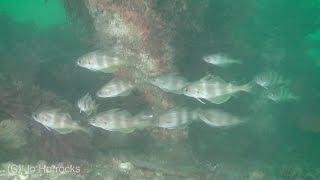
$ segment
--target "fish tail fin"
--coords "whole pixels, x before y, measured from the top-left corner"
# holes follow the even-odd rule
[[[250,82],[241,86],[241,90],[247,92],[252,92],[253,86],[254,88],[254,83],[252,82]]]
[[[194,115],[193,120],[194,118],[196,122],[197,121],[201,120],[202,121],[200,118],[200,114],[202,109],[200,108],[196,108],[193,112],[193,117]]]
[[[301,97],[296,95],[292,95],[291,98],[292,100],[297,101],[301,100]]]
[[[236,64],[240,64],[240,65],[244,63],[240,60],[236,60],[235,63]]]
[[[129,134],[134,132],[136,129],[137,128],[128,128],[130,129],[125,129],[118,131],[125,134]]]
[[[93,136],[93,129],[89,128],[81,127],[79,127],[79,131],[83,132],[84,133],[91,137]]]
[[[98,113],[98,109],[100,105],[101,104],[96,104],[96,105],[93,110],[91,114],[89,115],[93,114],[93,115]]]

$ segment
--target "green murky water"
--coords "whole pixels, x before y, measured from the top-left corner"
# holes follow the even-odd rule
[[[9,167],[8,162],[33,166],[40,163],[53,164],[62,163],[64,168],[71,164],[80,168],[81,173],[75,172],[69,177],[56,174],[44,173],[48,179],[55,177],[62,179],[72,178],[95,179],[113,178],[138,179],[143,177],[149,179],[184,179],[188,177],[196,179],[289,179],[320,179],[320,173],[320,21],[319,17],[320,1],[316,0],[305,1],[247,0],[234,1],[230,0],[172,1],[182,7],[174,11],[156,0],[151,9],[158,13],[160,18],[170,22],[171,15],[181,15],[181,21],[171,30],[175,32],[170,41],[173,56],[172,61],[176,71],[190,82],[194,82],[209,74],[217,75],[225,81],[238,85],[253,82],[251,93],[240,92],[232,95],[231,99],[220,105],[204,100],[204,104],[191,97],[169,93],[169,97],[173,99],[175,106],[183,106],[193,109],[219,109],[232,114],[237,117],[246,117],[245,122],[238,125],[225,127],[213,127],[200,120],[174,130],[164,130],[140,129],[128,134],[104,130],[90,125],[87,120],[91,118],[78,111],[77,100],[89,92],[99,105],[98,113],[115,108],[125,109],[134,114],[144,110],[160,113],[166,110],[161,110],[146,97],[143,84],[129,95],[108,99],[97,98],[94,93],[114,76],[78,67],[76,63],[79,57],[94,50],[101,49],[116,51],[112,48],[115,41],[101,37],[98,25],[94,23],[83,3],[78,3],[54,0],[25,2],[4,0],[0,4],[0,165],[0,177],[16,177],[20,169],[8,175]],[[63,135],[35,121],[31,115],[42,106],[48,106],[62,109],[68,112],[77,123],[89,129],[91,134],[87,135],[74,133]],[[279,86],[268,88],[261,87],[253,81],[263,72],[276,72],[289,82],[285,88],[298,99],[273,100],[268,94]],[[221,53],[243,62],[225,67],[216,66],[203,61],[204,55]],[[125,70],[134,77],[135,68],[144,68],[147,62]],[[153,42],[158,42],[157,32],[150,35]],[[131,41],[124,41],[126,46],[132,45]],[[114,33],[121,33],[124,28],[120,28]],[[149,4],[142,0],[137,2],[141,4]],[[29,174],[22,177],[34,178]],[[118,70],[115,75],[123,74]],[[182,22],[190,22],[187,26]],[[141,22],[132,18],[134,22]],[[211,174],[207,176],[198,174]]]

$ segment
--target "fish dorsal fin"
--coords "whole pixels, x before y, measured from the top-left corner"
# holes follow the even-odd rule
[[[121,108],[117,108],[115,109],[109,110],[107,114],[111,113],[115,113],[117,115],[124,115],[126,117],[130,117],[133,115],[131,113],[126,110],[120,109]]]
[[[90,53],[95,53],[101,55],[106,55],[107,54],[106,50],[101,49],[97,49],[99,50],[96,50]]]
[[[100,104],[96,104],[94,110],[92,112],[93,115],[97,114]],[[92,114],[87,115],[90,116]]]
[[[100,71],[106,73],[111,73],[115,71],[109,68],[103,68],[105,69],[101,69]]]
[[[112,109],[107,111],[101,112],[96,115],[96,117],[101,116],[108,116],[110,114],[115,113],[121,110],[120,108],[114,108],[116,109]]]
[[[232,97],[229,95],[223,95],[221,96],[220,96],[209,99],[207,100],[210,101],[212,103],[217,104],[221,104],[226,102]]]
[[[207,80],[211,82],[226,83],[220,76],[211,76],[210,79]]]
[[[183,91],[181,90],[163,90],[170,93],[179,94],[183,94]]]
[[[51,131],[52,129],[50,127],[43,125],[48,131]]]
[[[220,76],[212,75],[214,74],[209,74],[204,77],[199,80],[202,81],[207,81],[218,82],[225,83],[225,82]]]
[[[127,129],[123,129],[119,131],[119,132],[127,134],[131,133],[135,131],[135,128],[131,128]]]
[[[89,128],[82,127],[78,125],[77,124],[76,130],[79,130],[77,131],[82,132],[90,136],[94,135],[93,134],[92,130],[88,129]]]
[[[90,92],[87,92],[84,97],[89,98],[91,97],[89,93]]]
[[[138,114],[137,114],[133,117],[138,120],[153,119],[155,117],[153,113],[151,112],[143,111],[145,112],[142,112]]]
[[[130,94],[132,90],[133,89],[129,89],[119,94],[119,96],[125,97],[126,96],[130,95]]]
[[[214,77],[216,77],[212,74],[207,74],[207,75],[201,78],[200,81],[204,81],[212,79]]]
[[[117,112],[120,114],[125,115],[125,117],[130,117],[133,115],[131,113],[126,110],[122,110]]]
[[[112,109],[104,113],[117,113],[121,111],[123,111],[119,108],[114,108],[116,109]]]
[[[72,118],[70,114],[68,113],[62,113],[70,120],[72,120]]]
[[[59,108],[52,108],[46,107],[41,110],[46,111],[50,113],[61,113],[62,110]]]
[[[205,104],[205,102],[203,102],[200,98],[196,98],[197,100],[203,104]]]
[[[214,76],[212,80],[215,81],[223,83],[226,83],[222,78],[218,76]]]
[[[61,134],[68,134],[72,132],[72,129],[64,128],[60,128],[62,129],[54,129],[55,131]]]
[[[122,81],[122,79],[118,77],[116,77],[112,78],[109,82],[109,83],[113,83],[117,82]]]

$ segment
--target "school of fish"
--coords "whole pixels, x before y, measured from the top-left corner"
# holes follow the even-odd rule
[[[77,101],[77,105],[81,113],[85,114],[88,120],[86,125],[80,124],[79,121],[74,120],[69,113],[59,109],[48,107],[40,108],[32,114],[32,118],[50,131],[54,131],[60,134],[68,134],[74,132],[83,132],[91,135],[88,126],[112,132],[131,133],[137,130],[156,127],[168,129],[186,128],[190,124],[194,122],[202,122],[212,127],[227,127],[239,125],[248,122],[248,117],[239,117],[218,108],[199,108],[182,106],[160,111],[144,111],[134,114],[124,109],[115,108],[103,111],[99,111],[99,106],[91,95],[88,93]],[[290,82],[278,73],[271,70],[267,70],[258,75],[250,82],[239,84],[227,82],[222,78],[213,74],[207,74],[198,80],[190,82],[184,77],[177,73],[168,73],[147,79],[146,82],[167,93],[172,93],[178,96],[183,96],[187,99],[198,101],[203,104],[214,104],[219,105],[227,102],[234,96],[240,92],[250,93],[254,94],[255,86],[261,87],[265,98],[277,103],[294,101],[300,98],[292,93],[289,88]],[[84,55],[77,59],[76,64],[81,67],[93,71],[112,74],[122,67],[130,66],[130,62],[127,59],[121,58],[101,50],[97,50]],[[129,96],[134,89],[138,86],[125,78],[115,77],[95,92],[96,98],[104,99]],[[219,68],[226,68],[232,65],[243,65],[242,61],[220,53],[203,56],[203,61]]]

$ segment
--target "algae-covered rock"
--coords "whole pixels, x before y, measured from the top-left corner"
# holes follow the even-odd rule
[[[6,148],[12,149],[16,149],[20,148],[26,144],[27,144],[26,133],[26,124],[21,121],[12,119],[7,119],[0,122],[0,144]]]
[[[75,179],[80,180],[85,179],[85,177],[80,171],[80,166],[78,166],[74,169],[79,168],[78,171],[74,171],[71,167],[70,169],[70,165],[56,164],[48,164],[44,161],[40,161],[37,163],[28,164],[24,163],[17,163],[9,162],[1,164],[0,165],[0,179],[3,180],[10,180],[14,179],[15,180],[48,180],[73,180]]]

